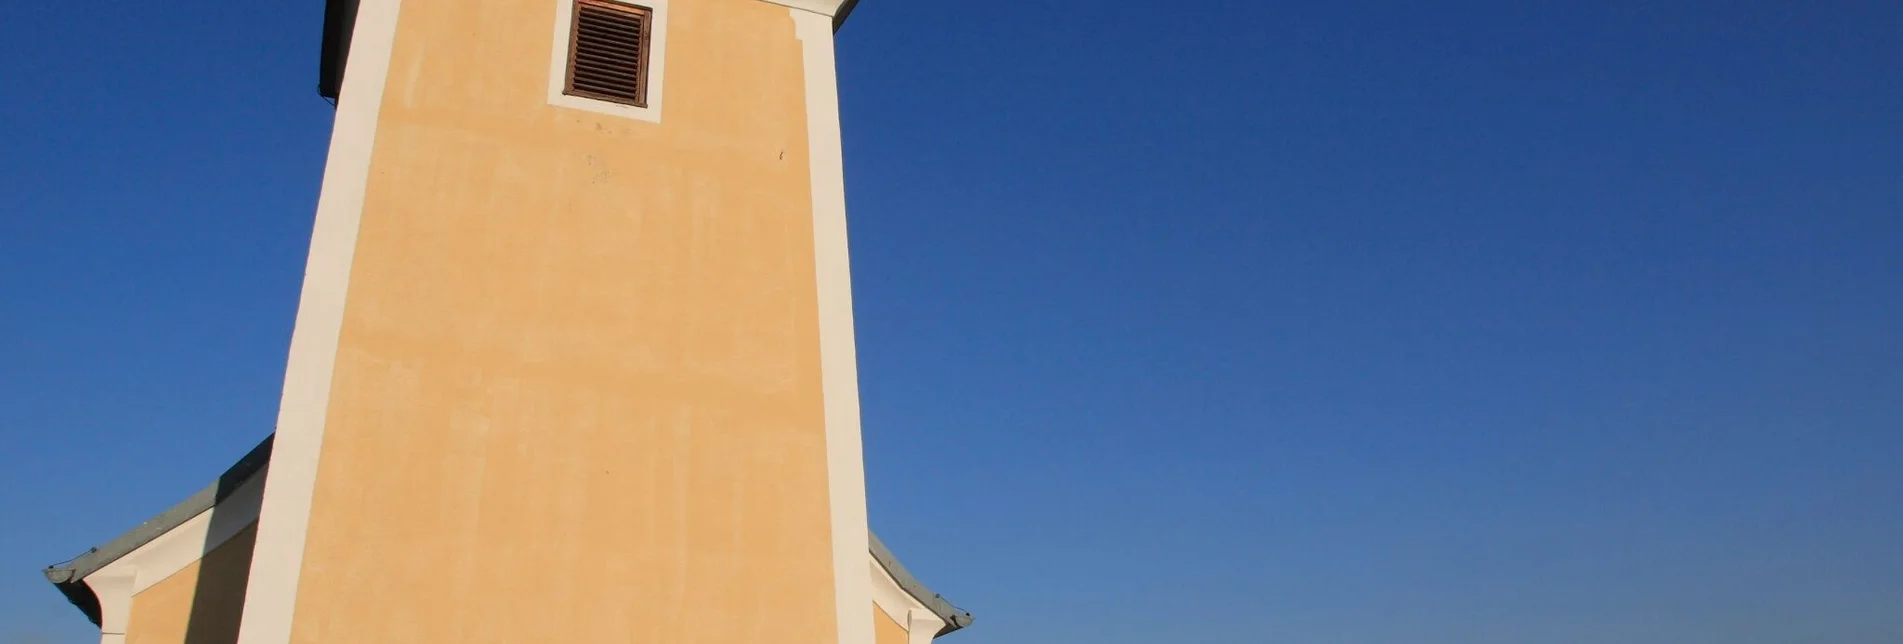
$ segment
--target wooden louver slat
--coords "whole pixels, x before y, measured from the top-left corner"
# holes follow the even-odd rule
[[[650,10],[609,0],[575,0],[565,94],[646,107],[647,64],[650,22]]]

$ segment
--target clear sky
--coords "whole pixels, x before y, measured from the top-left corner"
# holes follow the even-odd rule
[[[1903,9],[1895,0],[1688,2],[1134,2],[865,0],[839,41],[871,514],[876,529],[922,578],[979,617],[955,642],[1615,643],[1619,644],[1890,643],[1903,641]],[[321,2],[92,3],[0,1],[0,642],[93,643],[97,633],[37,572],[115,536],[201,487],[271,430],[333,108],[315,95]]]

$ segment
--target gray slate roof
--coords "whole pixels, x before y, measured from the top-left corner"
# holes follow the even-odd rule
[[[46,568],[43,574],[96,625],[101,621],[99,599],[83,580],[88,576],[202,513],[209,510],[254,476],[266,471],[275,435],[266,438],[232,466],[214,483],[126,533],[69,561]],[[939,636],[969,626],[973,619],[971,614],[954,606],[913,577],[877,537],[871,534],[871,554],[908,594],[917,599],[946,623]]]

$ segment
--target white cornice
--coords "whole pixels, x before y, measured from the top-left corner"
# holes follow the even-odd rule
[[[875,555],[868,559],[872,585],[874,605],[890,619],[905,628],[908,634],[907,644],[928,644],[947,626],[946,622],[905,590],[878,560]]]
[[[916,610],[926,610],[925,606],[915,598],[908,594],[873,556],[868,558],[874,605],[894,622],[909,628],[912,613]]]
[[[835,17],[843,6],[847,5],[850,0],[762,0],[770,3],[812,12],[831,17]]]
[[[261,473],[253,476],[216,505],[162,534],[85,578],[88,585],[97,588],[96,579],[126,578],[131,580],[127,587],[128,593],[136,595],[194,563],[257,521],[266,477]]]

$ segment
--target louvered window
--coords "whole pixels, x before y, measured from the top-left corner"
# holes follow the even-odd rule
[[[637,106],[646,108],[651,14],[649,9],[627,5],[609,0],[576,0],[570,40],[565,94]]]

